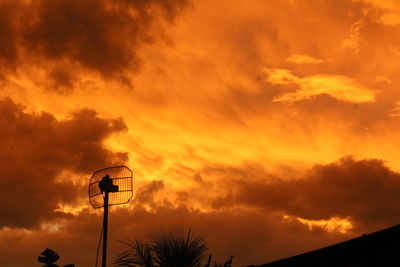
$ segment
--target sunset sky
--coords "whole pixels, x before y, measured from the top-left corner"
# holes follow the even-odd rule
[[[73,263],[80,267],[93,266],[101,227],[102,212],[91,207],[87,198],[88,182],[93,171],[113,165],[128,165],[134,172],[135,195],[130,204],[111,208],[109,226],[109,260],[121,252],[120,240],[145,236],[154,229],[181,224],[192,228],[207,240],[209,251],[220,263],[234,254],[234,266],[256,265],[336,243],[400,223],[400,2],[396,0],[13,0],[0,0],[0,265],[10,267],[35,266],[37,257],[47,246],[61,255],[60,264]]]

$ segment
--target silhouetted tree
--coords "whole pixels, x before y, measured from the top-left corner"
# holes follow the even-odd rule
[[[187,232],[183,227],[177,227],[169,231],[163,231],[157,230],[150,235],[148,244],[142,240],[136,239],[133,241],[121,242],[128,246],[128,249],[121,253],[114,261],[114,266],[134,267],[138,266],[147,267],[200,267],[206,252],[206,243],[204,239],[198,236],[194,236],[190,228]]]
[[[60,259],[59,254],[54,251],[48,248],[46,248],[38,257],[38,262],[46,264],[41,267],[58,267],[60,266],[54,263]],[[66,267],[73,267],[76,265],[72,264],[67,264],[63,266]]]

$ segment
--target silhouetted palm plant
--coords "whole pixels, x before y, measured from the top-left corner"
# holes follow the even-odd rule
[[[145,244],[142,240],[135,239],[134,241],[125,242],[123,241],[119,241],[128,246],[128,249],[123,252],[118,256],[114,262],[114,266],[125,266],[132,267],[137,266],[150,267],[154,267],[153,258],[151,251],[150,245]]]
[[[194,236],[191,230],[185,231],[185,229],[180,226],[169,231],[162,231],[158,230],[152,233],[149,237],[149,243],[146,243],[142,240],[137,240],[125,242],[121,242],[128,246],[128,249],[119,255],[114,262],[114,266],[123,266],[134,267],[138,266],[147,267],[200,267],[206,251],[206,243],[204,239],[198,236]]]

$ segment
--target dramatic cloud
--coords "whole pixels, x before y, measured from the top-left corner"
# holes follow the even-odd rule
[[[308,227],[295,220],[287,220],[276,214],[266,214],[251,210],[247,210],[204,212],[197,210],[191,210],[184,206],[177,207],[167,206],[160,206],[152,211],[148,211],[138,204],[134,209],[112,209],[110,213],[109,228],[109,262],[125,248],[117,241],[138,238],[145,238],[156,229],[169,229],[174,226],[179,225],[192,228],[195,233],[205,237],[207,241],[208,253],[213,255],[213,260],[223,262],[231,255],[235,255],[234,262],[235,266],[245,266],[251,264],[261,264],[287,255],[294,254],[329,244],[349,237],[349,235],[342,235],[338,236],[324,231],[309,231]],[[0,251],[7,256],[2,258],[2,264],[13,265],[16,261],[23,265],[32,264],[38,255],[44,248],[49,247],[57,251],[61,257],[60,264],[74,263],[78,266],[89,266],[94,264],[98,239],[101,228],[101,216],[97,216],[87,210],[84,210],[77,215],[65,220],[52,221],[52,225],[58,225],[57,230],[45,229],[28,232],[17,229],[0,229],[0,238],[6,242],[0,243]]]
[[[287,93],[274,97],[273,102],[296,102],[314,97],[320,95],[328,95],[340,101],[358,103],[370,102],[375,101],[375,97],[378,91],[364,87],[350,78],[344,76],[334,75],[314,75],[300,78],[291,73],[289,70],[281,69],[265,69],[266,73],[268,74],[267,81],[273,84],[282,84],[280,85],[291,84],[296,85],[301,88],[295,91],[296,92]]]
[[[266,172],[259,168],[210,170],[205,172],[223,179],[221,185],[230,183],[229,190],[225,193],[226,197],[217,198],[213,204],[216,208],[239,205],[259,207],[268,211],[279,211],[289,216],[294,216],[304,219],[309,220],[329,220],[333,218],[348,218],[358,232],[366,230],[368,231],[395,224],[400,220],[399,212],[400,198],[397,193],[400,188],[400,174],[391,170],[380,160],[371,159],[357,161],[350,157],[345,157],[337,162],[327,165],[317,165],[310,170],[305,177],[295,179],[286,177],[277,177]],[[338,219],[333,219],[333,223]]]
[[[16,19],[18,19],[17,12],[20,6],[18,3],[10,1],[2,1],[0,4],[0,59],[0,63],[1,71],[7,67],[14,68],[17,64],[17,60],[18,55],[16,39],[17,34],[16,29]]]
[[[120,119],[111,120],[99,118],[94,110],[81,110],[73,113],[69,119],[57,120],[52,114],[43,112],[39,114],[33,114],[25,112],[23,107],[14,103],[9,99],[1,99],[0,104],[0,123],[2,127],[0,138],[2,145],[0,152],[0,193],[2,197],[0,208],[4,215],[0,220],[0,227],[34,227],[39,221],[63,214],[55,212],[61,203],[73,203],[81,194],[81,182],[75,186],[71,178],[64,181],[56,180],[62,171],[69,171],[85,175],[94,170],[99,169],[107,165],[126,162],[127,158],[127,153],[114,153],[103,146],[103,141],[113,134],[126,130],[124,122]]]
[[[391,26],[400,24],[400,11],[399,13],[400,6],[398,2],[394,0],[360,0],[367,3],[370,3],[380,8],[381,14],[379,21],[387,25],[391,25]],[[355,1],[361,1],[359,0],[352,0]]]
[[[264,263],[268,261],[318,248],[391,225],[398,219],[397,207],[400,201],[396,193],[400,186],[400,175],[390,170],[379,160],[355,160],[348,157],[327,165],[317,165],[302,178],[279,177],[270,173],[260,166],[249,165],[241,168],[232,168],[220,166],[205,168],[193,177],[197,183],[186,187],[186,197],[182,198],[183,192],[174,190],[169,184],[169,178],[142,184],[138,190],[136,199],[125,208],[115,208],[110,211],[110,255],[116,255],[122,249],[116,240],[145,236],[156,228],[167,229],[174,225],[181,224],[192,227],[208,241],[209,253],[214,255],[216,260],[221,261],[230,255],[235,255],[235,264],[242,265]],[[73,262],[80,265],[90,265],[94,260],[94,254],[101,225],[101,214],[95,214],[84,208],[78,213],[66,217],[46,218],[40,227],[29,231],[5,228],[0,231],[1,240],[7,240],[17,236],[19,241],[13,246],[0,246],[0,250],[6,253],[5,263],[14,263],[20,252],[28,256],[19,262],[29,263],[43,247],[51,247],[62,254],[62,263]],[[193,208],[192,201],[202,197],[202,205],[201,209]],[[174,201],[175,195],[181,201]],[[190,174],[191,170],[185,170],[186,174]],[[206,187],[207,195],[202,191]],[[348,218],[348,222],[339,218]]]
[[[139,68],[140,60],[136,54],[136,49],[143,43],[150,43],[156,40],[167,39],[165,25],[173,22],[175,18],[187,4],[185,0],[178,1],[162,0],[140,1],[126,1],[122,0],[106,1],[91,0],[75,1],[53,1],[49,0],[31,1],[19,1],[2,1],[0,5],[1,37],[0,54],[0,64],[4,67],[27,67],[26,64],[34,66],[37,70],[48,71],[48,77],[54,81],[56,90],[58,85],[71,88],[74,83],[72,77],[81,75],[77,70],[81,72],[98,73],[105,78],[115,77],[126,81],[129,73],[134,72]],[[59,72],[62,68],[64,73]]]
[[[400,43],[399,4],[396,0],[230,0],[174,0],[81,0],[0,1],[0,97],[7,97],[0,102],[1,174],[2,217],[0,221],[0,263],[11,267],[30,266],[45,247],[55,248],[61,255],[64,263],[72,262],[80,266],[92,266],[101,226],[101,212],[91,208],[86,195],[89,172],[122,161],[133,170],[135,195],[130,204],[110,209],[110,256],[120,252],[114,240],[143,235],[159,226],[166,227],[181,223],[195,227],[208,240],[211,251],[220,262],[233,253],[237,265],[256,264],[327,245],[398,223],[399,158],[400,137],[399,102]],[[18,249],[28,258],[20,259]]]
[[[122,249],[116,240],[124,240],[128,238],[143,237],[155,229],[165,229],[178,224],[192,227],[208,241],[209,253],[221,260],[230,255],[235,255],[235,263],[239,265],[258,264],[324,246],[395,224],[399,219],[398,207],[400,200],[397,193],[400,188],[400,174],[392,171],[379,160],[355,160],[349,156],[336,162],[326,165],[316,165],[302,178],[279,177],[269,173],[259,166],[250,166],[239,168],[219,167],[205,168],[196,175],[197,183],[187,189],[187,198],[182,202],[171,201],[178,192],[166,187],[167,180],[150,182],[140,187],[136,198],[128,208],[115,208],[111,210],[110,225],[110,250],[115,255]],[[25,232],[14,229],[3,229],[0,233],[1,239],[6,240],[15,235],[20,237],[19,251],[25,251],[31,258],[35,256],[36,251],[31,251],[29,247],[49,246],[63,253],[64,262],[89,265],[94,259],[89,256],[94,254],[102,217],[84,210],[67,218],[50,219],[37,230]],[[191,200],[200,196],[202,187],[206,187],[208,193],[203,196],[203,209],[191,208]],[[16,251],[11,247],[0,247],[0,249],[9,253],[6,261],[12,262]],[[213,207],[204,207],[208,201]],[[40,234],[41,238],[34,238]],[[347,218],[348,221],[339,218]]]
[[[320,59],[305,55],[301,55],[295,54],[297,55],[291,55],[291,56],[287,58],[287,61],[291,63],[302,64],[319,64],[325,62],[325,60]]]

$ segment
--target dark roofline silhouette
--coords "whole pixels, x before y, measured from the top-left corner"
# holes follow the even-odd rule
[[[309,252],[261,265],[256,267],[275,267],[298,266],[400,266],[400,224],[392,227],[369,234],[365,234],[360,237]]]

